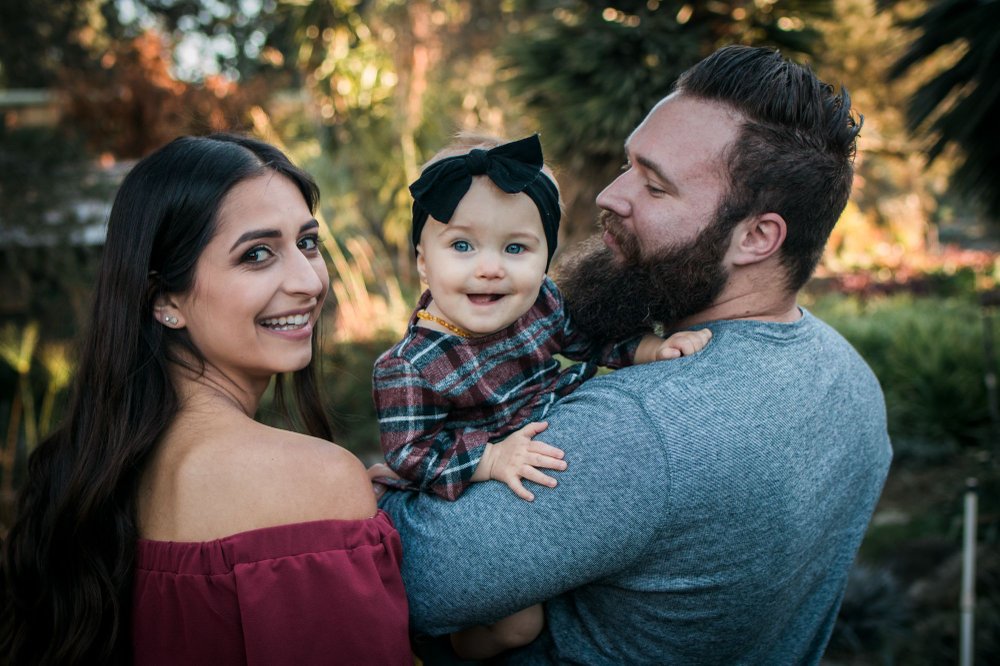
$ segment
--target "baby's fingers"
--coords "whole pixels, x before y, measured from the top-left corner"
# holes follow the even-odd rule
[[[506,485],[519,497],[524,500],[530,502],[534,500],[534,494],[527,490],[523,485],[519,477],[515,476],[512,478],[505,481]]]
[[[561,459],[566,455],[563,450],[543,442],[534,439],[529,446],[529,450],[533,453],[552,458]]]
[[[669,344],[670,343],[664,343],[659,346],[656,353],[656,360],[670,360],[678,358],[682,356],[682,352]]]
[[[559,457],[555,457],[542,454],[531,454],[527,460],[527,464],[536,468],[543,468],[561,471],[567,469],[567,462]]]
[[[705,347],[713,336],[711,332],[708,328],[697,331],[689,331],[677,334],[671,338],[671,342],[676,349],[684,356],[689,356],[699,351]]]
[[[552,488],[556,487],[557,484],[557,480],[543,473],[534,467],[526,466],[521,471],[521,476],[526,480],[531,481],[540,485]]]
[[[519,434],[529,439],[531,439],[538,434],[544,431],[548,426],[547,422],[541,421],[543,422],[533,422],[526,425],[514,433]]]

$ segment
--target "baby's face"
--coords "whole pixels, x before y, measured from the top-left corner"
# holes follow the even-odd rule
[[[544,277],[547,260],[547,246],[539,212],[533,201],[524,193],[506,194],[485,177],[476,177],[447,225],[429,217],[422,232],[418,252],[418,272],[430,289],[433,299],[428,308],[429,312],[477,336],[486,335],[507,327],[529,310],[536,300]]]

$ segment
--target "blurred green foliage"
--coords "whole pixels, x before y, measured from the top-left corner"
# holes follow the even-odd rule
[[[378,427],[372,395],[372,371],[375,360],[398,340],[390,338],[375,339],[366,341],[337,343],[322,359],[323,391],[330,409],[338,444],[345,446],[369,464],[382,461]]]
[[[987,368],[984,343],[984,317],[993,317],[993,335],[1000,337],[1000,320],[995,312],[983,311],[975,300],[967,296],[935,297],[914,297],[908,293],[862,300],[856,296],[826,295],[807,305],[813,312],[843,334],[867,361],[879,379],[885,393],[890,432],[898,461],[910,459],[920,462],[940,461],[964,446],[986,446],[992,442],[994,424],[991,423],[985,379]],[[994,356],[990,368],[994,374],[1000,369]]]
[[[913,41],[891,70],[890,76],[898,78],[941,51],[957,51],[960,55],[954,64],[923,84],[909,99],[907,112],[910,129],[916,133],[926,133],[933,140],[927,155],[932,162],[951,144],[957,145],[965,156],[953,175],[954,189],[981,200],[994,216],[1000,216],[1000,190],[995,175],[1000,166],[1000,130],[994,120],[1000,112],[1000,39],[997,28],[1000,23],[1000,0],[939,0],[929,4],[925,12],[905,22],[906,27],[913,31]],[[894,0],[879,0],[882,5],[900,4]]]

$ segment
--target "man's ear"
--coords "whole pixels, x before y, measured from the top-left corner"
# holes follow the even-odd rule
[[[418,274],[420,279],[423,283],[427,283],[426,272],[426,267],[424,257],[422,250],[422,244],[416,244],[416,250],[417,258],[416,258]]]
[[[783,217],[776,213],[764,213],[750,218],[739,224],[734,232],[733,240],[730,249],[730,260],[733,265],[743,266],[761,262],[778,252],[785,240],[787,233],[787,226]]]
[[[155,320],[169,328],[176,329],[184,328],[185,324],[185,320],[178,303],[171,295],[161,294],[154,301],[153,311]]]

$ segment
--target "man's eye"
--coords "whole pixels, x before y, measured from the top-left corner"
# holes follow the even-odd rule
[[[525,251],[526,248],[522,244],[518,243],[511,243],[506,246],[506,252],[512,254],[519,254]]]
[[[466,241],[460,241],[462,240],[452,243],[452,248],[458,252],[468,252],[472,250],[471,244]]]

